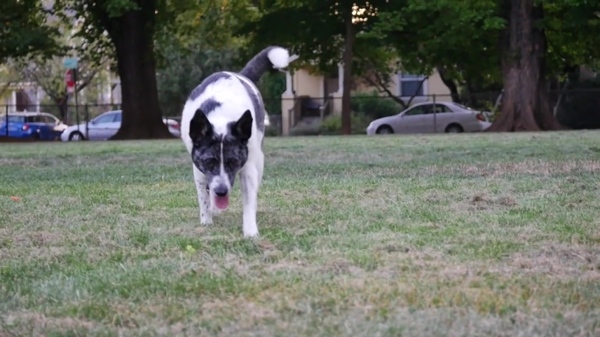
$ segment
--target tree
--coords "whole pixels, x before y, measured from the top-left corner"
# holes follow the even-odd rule
[[[156,68],[154,52],[154,35],[157,23],[164,17],[170,13],[166,8],[166,1],[151,0],[64,0],[62,6],[73,10],[84,23],[79,35],[90,41],[99,41],[106,34],[110,43],[105,49],[114,51],[121,84],[122,100],[122,122],[119,130],[111,139],[137,139],[168,138],[172,137],[162,119],[158,98],[156,80]]]
[[[445,0],[423,1],[409,0],[402,2],[395,2],[388,12],[380,12],[380,19],[373,29],[373,33],[382,37],[387,45],[394,48],[396,53],[400,58],[400,68],[408,73],[427,74],[437,71],[444,83],[450,91],[453,101],[470,103],[470,93],[497,87],[501,82],[500,61],[496,44],[498,30],[504,26],[504,20],[489,13],[496,9],[493,1],[453,1]]]
[[[504,89],[501,115],[493,124],[489,131],[548,130],[560,128],[553,115],[549,105],[548,82],[551,78],[564,75],[567,70],[592,62],[600,56],[597,46],[600,41],[599,2],[580,0],[479,0],[475,1],[461,0],[408,0],[406,5],[396,5],[392,12],[381,14],[380,24],[374,30],[388,35],[402,57],[403,66],[412,69],[437,69],[456,99],[460,85],[470,91],[475,87],[487,87],[500,79]]]
[[[350,97],[354,71],[354,63],[358,55],[369,55],[362,52],[370,48],[377,48],[372,37],[363,36],[372,26],[377,19],[376,13],[390,4],[387,0],[358,1],[342,0],[278,0],[266,2],[258,9],[263,13],[258,19],[244,25],[238,30],[251,38],[252,53],[267,45],[276,44],[290,47],[294,53],[300,55],[301,60],[297,61],[296,66],[310,66],[321,73],[326,73],[337,67],[338,63],[343,63],[344,71],[342,106],[342,134],[351,134],[351,104]]]
[[[555,118],[549,103],[548,82],[549,78],[565,69],[585,64],[579,62],[590,62],[600,54],[590,46],[598,43],[600,21],[597,14],[600,9],[600,3],[581,0],[551,0],[543,1],[525,0],[521,1],[506,0],[501,3],[501,15],[507,18],[508,23],[500,37],[504,88],[501,116],[490,126],[489,131],[522,131],[555,130],[563,128]],[[568,41],[564,38],[578,36],[574,41]]]
[[[202,7],[197,5],[181,6],[181,10],[177,14],[176,23],[169,27],[160,27],[155,35],[157,66],[157,82],[159,99],[162,111],[169,115],[180,114],[190,91],[211,73],[222,70],[232,70],[245,64],[246,60],[240,63],[238,59],[239,55],[238,51],[244,42],[234,38],[232,29],[229,29],[240,19],[248,16],[238,14],[248,3],[244,0],[232,0],[219,3],[219,7],[209,2]]]
[[[7,63],[14,73],[18,73],[21,80],[37,84],[57,107],[62,120],[68,121],[67,110],[67,105],[69,97],[64,79],[65,69],[63,63],[64,57],[76,57],[78,61],[78,80],[75,87],[75,92],[78,93],[88,86],[99,72],[108,68],[111,61],[108,50],[101,49],[107,44],[107,39],[102,36],[91,41],[74,33],[82,28],[80,24],[73,13],[59,7],[49,7],[47,12],[40,18],[44,23],[44,27],[55,30],[58,34],[51,37],[53,45],[58,46],[51,55],[44,54],[25,57],[13,57]]]
[[[67,92],[64,77],[65,70],[63,64],[63,57],[59,56],[49,57],[44,57],[36,56],[36,57],[25,59],[18,59],[11,63],[11,67],[21,75],[20,79],[36,83],[52,101],[57,107],[62,120],[68,121],[67,110],[67,104],[69,96]],[[79,93],[89,85],[91,84],[96,75],[106,67],[108,60],[104,60],[97,64],[95,62],[84,59],[79,61],[78,66],[78,80],[75,87],[75,93]]]
[[[50,54],[58,48],[52,38],[58,34],[57,30],[44,24],[44,9],[41,1],[33,0],[4,0],[0,2],[0,63],[4,62],[11,57],[22,57],[41,53]]]

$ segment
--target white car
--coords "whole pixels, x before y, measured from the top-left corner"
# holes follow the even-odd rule
[[[367,135],[386,134],[399,133],[397,134],[420,133],[441,133],[478,132],[483,131],[491,125],[487,117],[487,112],[476,111],[461,104],[450,102],[422,102],[414,105],[396,115],[380,118],[371,122],[366,130]]]
[[[90,140],[106,140],[116,134],[120,127],[122,118],[122,110],[112,110],[104,113],[91,120],[87,124],[87,132],[86,129],[86,123],[82,123],[78,125],[70,126],[63,131],[61,135],[61,141],[77,141],[85,139]],[[162,120],[167,126],[172,135],[179,138],[180,136],[180,126],[178,122],[173,119],[165,119]]]

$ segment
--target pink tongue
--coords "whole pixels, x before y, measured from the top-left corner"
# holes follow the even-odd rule
[[[229,199],[228,196],[215,196],[215,203],[217,208],[220,209],[225,209],[227,208],[229,203]]]

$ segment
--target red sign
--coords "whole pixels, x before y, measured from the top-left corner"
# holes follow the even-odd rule
[[[67,89],[67,92],[71,94],[75,92],[75,83],[73,74],[73,70],[70,69],[65,72],[65,81]]]

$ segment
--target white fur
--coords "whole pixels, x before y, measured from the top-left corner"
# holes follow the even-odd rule
[[[209,85],[203,93],[194,100],[188,100],[183,108],[181,127],[181,137],[189,154],[192,150],[192,141],[189,136],[190,121],[201,104],[208,98],[213,98],[222,104],[207,116],[216,133],[223,134],[227,132],[227,123],[237,121],[246,110],[250,110],[253,118],[252,134],[248,142],[248,158],[246,163],[239,173],[239,182],[242,190],[243,204],[243,233],[245,237],[254,237],[258,235],[258,230],[256,220],[258,191],[262,181],[264,162],[264,156],[261,145],[264,135],[262,131],[258,130],[256,122],[256,114],[252,102],[240,80],[250,83],[254,91],[259,92],[250,81],[234,73],[227,73],[232,76],[227,79],[221,79]],[[196,185],[200,210],[201,224],[212,224],[214,211],[214,206],[210,204],[214,198],[213,192],[209,193],[206,190],[206,177],[193,165],[194,178]]]
[[[275,47],[268,51],[268,57],[269,59],[273,65],[273,67],[277,69],[281,69],[287,67],[290,62],[290,56],[288,50],[285,49],[280,47]]]

